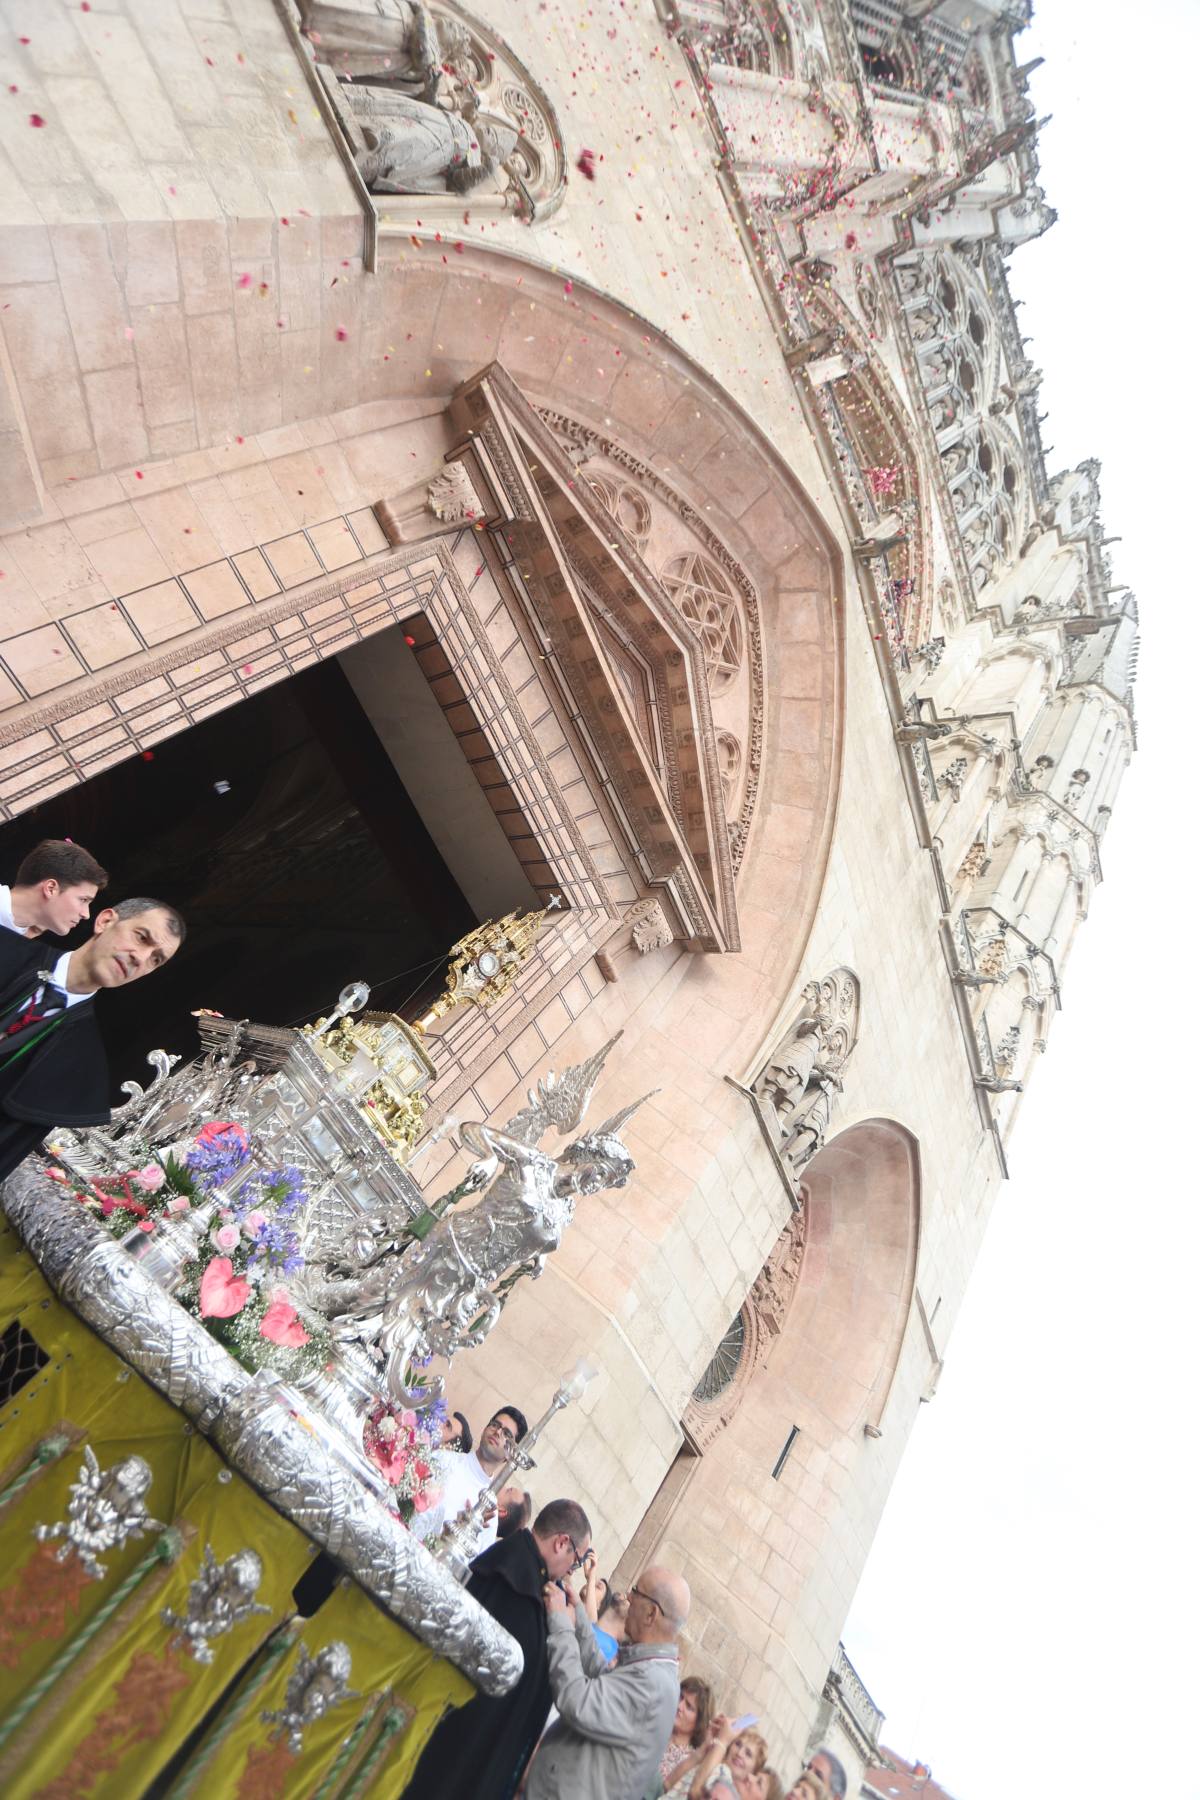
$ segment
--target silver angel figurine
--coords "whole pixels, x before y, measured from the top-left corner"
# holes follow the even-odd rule
[[[38,1524],[33,1533],[41,1542],[64,1538],[55,1558],[62,1563],[75,1553],[89,1577],[94,1580],[102,1579],[107,1572],[99,1554],[123,1547],[128,1538],[141,1538],[148,1531],[165,1529],[161,1523],[148,1515],[143,1501],[153,1481],[152,1468],[139,1456],[127,1457],[107,1471],[102,1471],[91,1446],[85,1446],[80,1475],[70,1488],[66,1519],[52,1525]]]
[[[161,1614],[162,1623],[176,1629],[170,1648],[186,1647],[196,1662],[208,1664],[213,1661],[212,1639],[222,1636],[254,1614],[268,1615],[271,1609],[254,1600],[263,1572],[262,1560],[253,1550],[243,1549],[218,1564],[210,1544],[206,1545],[200,1572],[189,1586],[186,1612],[182,1614],[165,1607]]]
[[[385,1359],[385,1389],[396,1403],[422,1406],[441,1394],[440,1378],[418,1388],[410,1385],[410,1371],[436,1355],[449,1359],[457,1350],[477,1347],[495,1325],[510,1287],[521,1275],[537,1276],[572,1220],[578,1197],[626,1185],[634,1170],[633,1160],[618,1134],[641,1099],[553,1154],[538,1147],[551,1125],[564,1135],[578,1129],[615,1037],[594,1056],[557,1077],[550,1073],[529,1096],[529,1105],[498,1130],[477,1121],[459,1127],[460,1142],[478,1158],[469,1178],[487,1190],[476,1205],[441,1218],[423,1241],[381,1261],[355,1280],[327,1284],[324,1301],[335,1312],[334,1335],[374,1344]]]
[[[325,1716],[336,1705],[359,1696],[348,1684],[351,1671],[351,1652],[344,1642],[336,1640],[320,1649],[315,1657],[309,1655],[303,1645],[299,1647],[296,1667],[287,1684],[283,1709],[275,1711],[262,1711],[261,1722],[274,1725],[273,1738],[286,1736],[289,1749],[297,1756],[303,1751],[303,1735],[306,1727]]]

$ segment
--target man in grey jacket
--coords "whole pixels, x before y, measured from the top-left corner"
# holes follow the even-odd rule
[[[640,1800],[652,1786],[674,1722],[679,1693],[677,1638],[690,1609],[690,1593],[685,1580],[664,1568],[650,1568],[631,1589],[625,1641],[614,1665],[608,1665],[582,1605],[568,1610],[568,1598],[556,1583],[547,1584],[549,1682],[560,1717],[545,1735],[531,1765],[526,1786],[527,1800]]]

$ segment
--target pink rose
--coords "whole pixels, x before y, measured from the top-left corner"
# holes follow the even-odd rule
[[[147,1192],[156,1192],[163,1186],[165,1179],[165,1173],[161,1166],[155,1162],[135,1172],[135,1178],[139,1185]]]
[[[190,1210],[190,1201],[186,1196],[178,1195],[168,1201],[165,1208],[166,1214],[177,1215]]]
[[[46,1175],[48,1179],[61,1183],[65,1183],[67,1179],[66,1173],[61,1169],[56,1167],[51,1167],[46,1170]]]
[[[241,1234],[237,1226],[233,1224],[226,1224],[219,1227],[213,1234],[213,1241],[220,1250],[227,1251],[232,1250],[240,1243]]]
[[[286,1347],[298,1347],[310,1341],[309,1335],[305,1330],[294,1308],[278,1291],[267,1308],[259,1327],[260,1333],[267,1340]]]
[[[422,1489],[413,1494],[412,1501],[415,1512],[422,1513],[429,1509],[434,1503],[428,1490]]]
[[[207,1265],[201,1278],[199,1294],[201,1317],[231,1318],[241,1311],[251,1296],[252,1288],[249,1282],[234,1276],[232,1262],[226,1257],[215,1257]]]
[[[154,1220],[147,1219],[139,1222],[137,1229],[145,1233],[150,1233],[154,1231],[156,1227]]]
[[[256,1208],[247,1214],[244,1221],[246,1232],[255,1237],[267,1222],[267,1216],[265,1212]]]
[[[399,1418],[399,1423],[409,1429],[414,1428],[417,1424],[417,1416],[414,1410],[408,1409],[400,1411]]]

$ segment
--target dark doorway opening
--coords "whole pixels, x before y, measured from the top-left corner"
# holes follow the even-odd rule
[[[325,660],[35,808],[0,830],[0,879],[10,880],[23,853],[42,837],[69,837],[87,846],[110,869],[110,886],[96,904],[145,893],[176,904],[188,920],[188,940],[172,962],[125,992],[102,997],[97,1012],[109,1051],[115,1101],[121,1081],[145,1075],[144,1057],[157,1046],[191,1057],[198,1047],[191,1011],[200,1007],[274,1024],[302,1023],[326,1010],[348,980],[362,978],[372,986],[372,1006],[418,1016],[422,1001],[439,990],[447,951],[477,920],[424,825],[337,661]],[[69,940],[47,939],[55,952],[83,940],[83,929]]]

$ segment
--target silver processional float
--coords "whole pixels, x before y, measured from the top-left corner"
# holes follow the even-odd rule
[[[482,1344],[519,1281],[538,1276],[571,1222],[578,1199],[627,1184],[635,1165],[619,1134],[640,1099],[588,1131],[580,1127],[616,1037],[582,1063],[542,1077],[504,1128],[447,1116],[426,1132],[427,1092],[437,1073],[427,1028],[459,1005],[487,1006],[510,995],[546,916],[542,910],[483,924],[453,946],[444,994],[417,1023],[366,1010],[370,989],[350,983],[328,1016],[298,1030],[198,1013],[201,1054],[187,1064],[156,1050],[150,1084],[124,1083],[128,1098],[105,1128],[55,1131],[2,1189],[3,1208],[55,1289],[106,1342],[209,1436],[232,1465],[436,1654],[446,1656],[484,1692],[506,1692],[521,1669],[518,1647],[462,1590],[489,1509],[514,1471],[529,1469],[540,1433],[595,1373],[582,1361],[562,1378],[547,1410],[481,1496],[422,1545],[407,1526],[440,1498],[445,1370],[457,1353]],[[72,1516],[53,1528],[92,1558],[136,1529],[143,1491],[124,1464],[105,1474],[89,1459],[72,1494]],[[203,1645],[217,1620],[254,1604],[246,1568],[206,1567],[192,1618],[170,1619],[188,1641]],[[418,1177],[428,1147],[446,1137],[473,1159],[455,1186],[429,1197]]]

